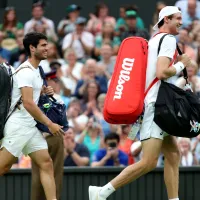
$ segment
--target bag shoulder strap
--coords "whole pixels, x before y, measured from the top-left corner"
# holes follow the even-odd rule
[[[158,56],[161,48],[161,45],[164,39],[167,35],[171,35],[169,34],[164,34],[160,39],[157,52],[157,54]]]
[[[41,77],[43,80],[43,86],[44,84],[47,88],[48,85],[46,80],[46,76],[42,67],[40,66],[38,66],[40,73]],[[56,102],[57,100],[52,96],[48,96],[52,99],[54,99],[52,100]]]
[[[156,82],[157,83],[158,80],[160,80],[156,77],[149,86],[145,92],[144,97],[146,97],[146,96],[149,91],[153,86]],[[167,35],[170,35],[168,34],[164,34],[160,39],[157,52],[157,54],[158,56],[161,48],[161,45],[164,39]]]
[[[8,119],[14,112],[18,107],[19,109],[19,107],[22,102],[22,98],[21,96],[15,105],[13,109],[10,113],[6,118],[5,123],[6,123]],[[12,74],[10,76],[12,79],[12,88],[13,86],[13,80],[12,76],[16,74],[21,70],[26,68],[30,68],[32,71],[32,68],[31,67],[27,65],[27,66],[22,67],[18,70],[17,70]]]
[[[183,70],[183,74],[185,81],[186,79],[186,84],[188,84],[188,76],[186,68],[184,68]],[[176,44],[177,50],[179,55],[182,55],[183,54],[178,45],[179,44]]]
[[[38,66],[41,78],[43,79],[43,85],[47,86],[47,83],[45,74],[43,68],[40,66]]]

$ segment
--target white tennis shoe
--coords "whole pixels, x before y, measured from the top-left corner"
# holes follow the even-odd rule
[[[106,199],[99,196],[99,193],[102,187],[90,186],[89,187],[89,200],[106,200]]]

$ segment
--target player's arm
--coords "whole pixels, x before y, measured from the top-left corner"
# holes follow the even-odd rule
[[[31,87],[24,87],[20,89],[22,90],[21,91],[23,103],[24,108],[30,113],[32,117],[43,124],[47,126],[48,126],[53,122],[47,117],[46,117],[35,103],[33,100],[33,88]]]
[[[35,103],[33,100],[33,88],[31,87],[22,87],[21,90],[23,105],[25,109],[29,112],[32,117],[43,124],[47,126],[51,133],[55,135],[60,135],[64,134],[64,132],[60,126],[54,123],[45,115],[42,112],[39,108]]]
[[[181,71],[188,65],[189,65],[190,61],[189,57],[186,55],[185,54],[179,57],[179,62],[178,62],[172,66],[170,66],[170,64],[174,56],[176,49],[176,41],[175,37],[171,35],[167,35],[163,40],[163,41],[160,47],[160,51],[158,55],[157,63],[156,68],[156,74],[157,78],[162,80],[165,79],[172,77],[172,76],[180,74]]]
[[[171,62],[170,58],[164,56],[158,57],[157,63],[157,67],[156,74],[157,78],[163,80],[172,77],[172,76],[180,74],[181,71],[186,67],[190,65],[190,59],[186,54],[182,54],[184,55],[180,56],[180,61],[175,64],[171,66],[170,67],[170,62]]]
[[[173,67],[169,67],[171,61],[170,58],[162,56],[163,57],[159,57],[157,61],[157,67],[156,74],[157,78],[162,80],[165,79],[166,79],[175,75],[176,73],[176,69]]]

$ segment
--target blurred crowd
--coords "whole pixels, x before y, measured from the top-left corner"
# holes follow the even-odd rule
[[[67,115],[70,127],[64,137],[64,166],[126,166],[135,162],[139,161],[142,155],[141,148],[141,143],[138,138],[133,141],[127,137],[131,129],[131,125],[117,125],[109,124],[104,120],[103,113],[104,102],[111,77],[114,69],[116,58],[121,42],[126,38],[130,36],[139,36],[148,40],[156,33],[152,30],[152,26],[157,22],[159,12],[166,4],[163,2],[158,2],[155,6],[155,10],[150,27],[146,27],[144,22],[140,15],[139,8],[135,5],[122,5],[119,9],[119,16],[116,18],[109,15],[109,7],[103,2],[97,4],[94,11],[93,9],[87,18],[81,16],[81,12],[82,8],[78,5],[66,5],[66,15],[60,21],[56,27],[53,20],[45,17],[45,6],[40,2],[32,4],[32,18],[27,20],[24,24],[18,21],[17,14],[14,7],[9,7],[5,8],[4,16],[0,23],[0,62],[8,62],[16,69],[27,57],[23,45],[23,38],[26,33],[33,31],[44,33],[48,37],[49,45],[48,59],[41,61],[40,65],[43,67],[49,85],[53,87],[56,99],[67,106]],[[200,95],[200,2],[195,0],[179,0],[174,4],[181,9],[183,18],[180,33],[177,37],[177,41],[182,51],[187,54],[192,58],[192,63],[188,69],[188,77],[194,92]],[[191,140],[184,138],[177,138],[182,157],[180,165],[185,166],[199,165],[200,161],[200,136]],[[30,161],[29,157],[22,156],[17,163],[12,167],[27,168],[31,167]],[[179,87],[184,87],[185,81],[181,74],[171,81]],[[161,155],[157,166],[163,166],[164,161],[164,157]],[[74,150],[79,156],[73,156]]]

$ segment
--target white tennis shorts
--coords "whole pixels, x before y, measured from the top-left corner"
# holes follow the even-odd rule
[[[140,131],[140,140],[146,140],[151,138],[155,138],[163,140],[165,136],[168,136],[168,134],[161,129],[154,121],[155,103],[151,103],[147,105],[145,105],[145,110],[143,119]]]
[[[48,149],[47,143],[41,132],[35,127],[29,127],[21,126],[20,124],[12,123],[8,121],[5,126],[4,131],[4,137],[2,140],[1,148],[6,148],[13,156],[17,157],[21,156],[21,154],[27,155],[33,152],[45,149]]]

